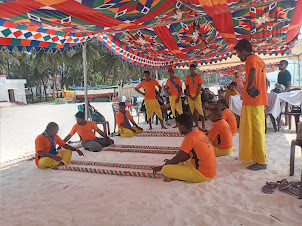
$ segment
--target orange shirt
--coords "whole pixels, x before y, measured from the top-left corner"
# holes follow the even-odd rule
[[[215,123],[212,127],[208,135],[208,137],[212,142],[214,146],[216,146],[221,149],[228,149],[233,147],[233,140],[231,130],[229,125],[227,121],[223,119],[221,119]]]
[[[155,89],[156,91],[155,86],[160,87],[159,83],[154,79],[152,79],[148,82],[145,80],[140,83],[135,87],[138,89],[139,89],[143,87],[145,91],[145,100],[146,100],[156,99],[156,94]]]
[[[167,82],[165,86],[166,89],[169,88],[169,93],[170,91],[171,96],[179,96],[179,92],[177,88],[171,83],[171,79],[169,78],[167,81]],[[182,87],[182,83],[180,79],[181,78],[176,77],[172,80],[181,88]]]
[[[236,89],[235,91],[227,90],[225,95],[225,99],[226,99],[228,106],[229,104],[229,100],[230,96],[235,96],[236,95],[240,96],[240,94]]]
[[[190,133],[186,135],[180,148],[180,150],[181,150],[189,154],[191,158],[192,163],[198,171],[199,171],[206,177],[211,178],[215,177],[216,173],[216,158],[214,149],[211,142],[204,133],[198,130],[199,129],[195,129],[190,132]]]
[[[122,128],[123,127],[119,124],[124,123],[126,123],[126,121],[123,113],[119,111],[116,113],[116,121],[118,125],[118,128]],[[132,117],[129,111],[127,109],[125,114],[128,120],[130,121],[132,118]]]
[[[52,144],[43,134],[39,134],[35,140],[35,149],[36,153],[35,154],[35,162],[38,167],[39,158],[38,157],[38,151],[43,151],[50,152]],[[64,146],[66,144],[57,134],[54,139],[54,143],[55,145]]]
[[[201,75],[197,74],[196,74],[194,78],[194,87],[192,87],[192,79],[190,75],[187,76],[185,81],[185,85],[188,85],[189,87],[189,93],[192,94],[196,95],[198,90],[198,85],[203,83],[203,80]]]
[[[246,80],[246,81],[244,85],[243,94],[243,105],[252,106],[256,106],[267,105],[267,98],[266,77],[266,68],[265,64],[261,58],[253,54],[247,57],[245,64],[246,76],[245,74]],[[252,86],[258,89],[259,89],[260,93],[256,98],[254,98],[248,95],[246,89],[248,85],[249,77],[249,72],[251,68],[255,68],[256,70],[256,78]]]
[[[222,115],[223,119],[227,121],[230,127],[232,133],[237,133],[237,122],[235,117],[232,111],[227,108],[226,108],[222,111]]]
[[[81,125],[75,124],[69,134],[72,136],[77,132],[80,137],[80,139],[81,141],[92,140],[96,139],[96,137],[94,133],[98,128],[96,124],[95,123],[91,121],[87,121],[86,125]]]

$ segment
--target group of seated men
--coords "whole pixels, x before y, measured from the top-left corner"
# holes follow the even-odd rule
[[[152,168],[154,172],[161,171],[165,177],[165,181],[170,181],[174,179],[182,180],[192,182],[199,182],[211,180],[216,174],[216,156],[223,156],[228,155],[232,152],[233,146],[232,138],[237,132],[237,125],[235,117],[231,111],[227,108],[227,101],[221,98],[216,105],[206,108],[211,110],[209,118],[214,124],[208,133],[205,129],[204,120],[201,129],[198,125],[196,114],[198,113],[203,116],[203,112],[200,94],[202,80],[201,76],[195,73],[196,66],[191,64],[190,69],[191,74],[186,78],[186,82],[188,101],[191,112],[194,116],[195,126],[193,126],[193,116],[187,112],[183,113],[182,104],[180,98],[182,90],[181,80],[174,76],[174,71],[169,68],[169,73],[170,77],[166,84],[165,89],[169,97],[172,111],[175,116],[176,125],[181,133],[185,135],[183,142],[177,155],[170,160],[166,160],[164,165]],[[70,163],[72,151],[76,151],[80,156],[84,154],[78,149],[66,144],[75,133],[78,133],[83,147],[87,150],[94,152],[101,151],[102,147],[108,146],[114,143],[104,132],[100,130],[94,122],[85,120],[85,116],[84,112],[79,112],[75,115],[77,123],[73,127],[70,132],[63,140],[57,135],[59,127],[56,123],[52,122],[48,124],[45,131],[37,137],[35,141],[36,151],[36,165],[40,168],[49,168],[58,169],[59,166]],[[150,78],[150,72],[145,72],[145,80],[140,83],[136,88],[138,92],[145,96],[147,115],[150,127],[152,129],[150,119],[154,112],[161,121],[162,128],[165,128],[162,120],[162,116],[155,91],[155,86],[160,87],[157,81]],[[119,132],[122,137],[130,137],[144,130],[137,125],[131,116],[129,111],[125,107],[125,102],[119,104],[119,110],[116,115],[116,121],[119,128]],[[94,132],[98,132],[103,138],[97,138]],[[56,149],[57,145],[64,148],[66,150]],[[145,93],[138,90],[144,86]]]

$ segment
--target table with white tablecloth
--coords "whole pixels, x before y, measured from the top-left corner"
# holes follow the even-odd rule
[[[280,102],[284,101],[292,105],[301,105],[302,103],[302,91],[292,91],[290,92],[286,92],[277,94],[273,93],[268,93],[268,103],[269,111],[265,113],[268,114],[272,114],[274,118],[276,118],[280,115],[281,111]],[[235,114],[240,116],[241,115],[242,101],[239,96],[231,96],[229,100],[229,109]]]

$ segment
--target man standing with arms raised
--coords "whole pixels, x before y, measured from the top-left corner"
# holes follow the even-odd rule
[[[245,39],[241,39],[234,48],[238,56],[242,62],[245,62],[246,78],[246,82],[244,85],[243,94],[243,98],[239,134],[239,159],[243,161],[254,161],[255,164],[248,166],[247,169],[256,171],[266,169],[266,162],[267,160],[265,150],[265,123],[264,106],[267,105],[266,73],[266,66],[262,59],[253,53],[252,43]]]
[[[160,121],[162,130],[163,129],[168,129],[164,126],[163,121],[162,113],[158,100],[159,96],[161,92],[161,87],[158,82],[154,79],[151,79],[150,72],[148,71],[144,71],[145,80],[140,83],[136,86],[135,91],[139,93],[145,97],[145,104],[148,123],[149,121],[150,130],[152,129],[151,118],[154,112],[156,114]],[[144,88],[145,92],[142,92],[138,89],[143,88]],[[158,95],[156,95],[156,85],[158,88]]]
[[[190,66],[190,75],[187,76],[185,81],[186,89],[186,94],[188,97],[188,101],[191,112],[194,116],[195,127],[196,127],[201,130],[206,130],[205,127],[204,113],[203,112],[201,98],[201,88],[203,81],[201,75],[197,74],[196,73],[196,65],[192,64]],[[201,115],[202,119],[202,129],[200,129],[197,119],[197,112]]]
[[[164,89],[166,90],[164,91],[168,94],[171,108],[172,112],[174,116],[175,117],[179,115],[183,114],[182,103],[180,98],[182,93],[182,83],[180,79],[180,78],[174,76],[174,70],[171,68],[169,68],[168,71],[169,75],[169,79],[168,79]]]

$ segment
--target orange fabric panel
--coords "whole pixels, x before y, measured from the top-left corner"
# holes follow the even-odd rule
[[[243,105],[252,106],[256,106],[267,105],[267,98],[266,77],[266,68],[265,64],[262,59],[258,56],[254,54],[247,57],[245,64],[246,76],[245,74],[246,79],[246,83],[244,84],[243,95]],[[248,84],[249,78],[249,72],[251,68],[255,68],[256,70],[256,78],[252,86],[258,89],[259,89],[260,93],[256,98],[254,98],[248,95],[246,89]]]
[[[223,119],[221,119],[215,123],[212,127],[208,135],[208,137],[212,142],[214,146],[216,146],[221,149],[228,149],[233,147],[233,139],[231,130],[229,125],[227,121]]]
[[[189,154],[192,160],[192,163],[195,167],[198,170],[205,176],[211,178],[215,177],[216,173],[216,158],[214,149],[211,142],[204,133],[198,130],[199,129],[195,129],[186,135],[180,148],[180,150],[181,150]]]

